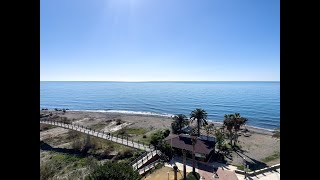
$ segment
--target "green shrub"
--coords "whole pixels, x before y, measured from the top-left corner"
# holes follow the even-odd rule
[[[118,163],[106,162],[105,164],[96,168],[91,174],[85,178],[88,180],[120,180],[118,179],[125,180],[139,180],[142,178],[137,171],[134,171],[131,166],[125,163]]]
[[[195,173],[194,175],[191,171],[189,174],[188,172],[186,179],[189,180],[199,180],[200,178],[200,174],[196,172]],[[183,176],[182,178],[179,180],[183,180]]]
[[[280,140],[280,129],[278,129],[280,128],[276,129],[273,133],[272,137],[279,138]]]
[[[122,123],[121,119],[116,119],[116,125],[118,125],[122,124]]]
[[[158,131],[156,132],[151,135],[151,139],[150,142],[152,145],[157,146],[162,139],[164,139],[164,136],[162,131]]]
[[[40,166],[40,180],[44,180],[51,179],[57,171],[57,167],[54,164],[50,163],[41,163]]]
[[[170,130],[168,129],[166,129],[163,133],[164,138],[168,137],[170,133]]]

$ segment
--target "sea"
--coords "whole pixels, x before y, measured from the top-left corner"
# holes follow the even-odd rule
[[[165,116],[172,116],[176,114],[183,114],[189,117],[192,110],[199,108],[204,109],[208,114],[208,121],[223,122],[224,114],[235,113],[239,113],[244,117],[249,118],[246,125],[268,130],[273,130],[280,127],[280,82],[187,82],[117,82],[95,81],[40,81],[40,109],[45,108],[52,109],[57,108],[61,109],[63,108],[78,111],[114,112],[132,114],[141,114]]]

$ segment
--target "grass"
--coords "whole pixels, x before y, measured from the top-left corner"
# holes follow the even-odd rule
[[[45,142],[51,145],[58,145],[70,142],[68,134],[60,134],[60,135],[46,139],[45,138]]]
[[[124,145],[123,145],[110,141],[95,137],[89,137],[91,138],[91,142],[95,144],[95,150],[93,151],[96,151],[100,149],[106,150],[108,149],[109,151],[113,151],[115,150],[120,153],[123,152],[130,150],[135,150],[135,149],[128,147]]]
[[[143,128],[127,128],[126,131],[128,134],[141,135],[145,134],[146,132],[147,131]]]
[[[143,128],[124,128],[122,129],[121,129],[113,133],[115,135],[130,135],[128,134],[133,135],[142,135],[146,133],[146,130]]]
[[[51,159],[58,162],[62,162],[66,164],[69,164],[80,160],[82,158],[76,155],[72,155],[64,153],[51,152],[53,153],[53,154]]]
[[[85,174],[87,174],[90,170],[91,169],[97,167],[97,161],[95,158],[91,157],[82,157],[80,156],[57,152],[50,152],[50,156],[49,160],[40,164],[40,180],[49,179],[55,179],[54,176],[58,176],[62,177],[67,174],[72,173],[76,173],[82,168],[86,167]],[[77,178],[73,178],[71,179],[75,179]],[[80,175],[83,176],[83,174]]]
[[[191,172],[187,174],[186,180],[196,180],[200,179],[200,174],[196,172],[195,171],[195,175]],[[196,174],[197,177],[195,177]],[[183,179],[184,178],[180,179],[183,180]]]
[[[244,171],[244,166],[242,165],[234,165],[236,166],[238,170],[240,170]],[[247,173],[248,172],[252,171],[253,170],[249,169],[246,168]]]
[[[106,126],[108,125],[104,123],[96,123],[98,124],[94,124],[90,126],[91,129],[100,130],[101,130]]]
[[[55,128],[55,126],[46,124],[40,124],[40,131],[43,131],[48,130],[54,128]]]
[[[280,158],[280,152],[275,152],[275,153],[262,159],[262,161],[266,163],[267,162],[269,162]]]
[[[139,139],[139,142],[143,143],[147,145],[149,145],[151,140],[151,136],[146,136],[146,138],[143,138],[143,137]]]

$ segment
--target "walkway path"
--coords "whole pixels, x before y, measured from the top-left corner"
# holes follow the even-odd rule
[[[195,171],[205,178],[205,180],[210,180],[211,177],[212,179],[213,174],[213,166],[216,168],[222,168],[226,170],[233,171],[237,169],[237,167],[232,165],[228,165],[216,162],[212,162],[214,163],[210,163],[210,166],[205,164],[207,163],[200,164],[202,163],[196,163]],[[270,171],[265,173],[259,174],[259,175],[247,178],[247,180],[280,180],[280,168],[279,168],[275,171]],[[175,165],[177,166],[179,171],[183,172],[183,163],[182,158],[178,157],[174,157],[170,162],[165,164],[166,167],[170,167],[171,169]],[[192,161],[191,159],[187,159],[186,167],[186,171],[188,172],[192,172]],[[237,176],[239,180],[244,180],[244,175],[238,174],[236,172],[236,176]],[[212,167],[211,169],[210,167],[211,165]],[[206,166],[207,166],[209,167],[205,167]]]
[[[73,130],[87,134],[107,140],[121,144],[127,146],[142,150],[149,152],[153,151],[154,149],[152,145],[148,146],[134,141],[127,138],[123,138],[115,136],[109,133],[99,131],[82,126],[77,125],[73,124],[68,124],[55,121],[45,120],[40,120],[40,123],[45,124],[53,125],[55,126],[62,127],[64,128]]]

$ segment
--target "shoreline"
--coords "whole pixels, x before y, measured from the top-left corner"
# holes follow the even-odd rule
[[[161,118],[172,119],[173,115],[169,114],[162,114],[149,112],[135,111],[115,110],[67,110],[67,112],[71,112],[75,113],[79,112],[80,113],[94,113],[108,115],[121,115],[130,116],[149,117],[157,117]],[[247,128],[250,132],[255,133],[261,134],[272,135],[274,130],[270,129],[263,128],[252,126],[246,125],[241,128]],[[208,121],[212,123],[217,127],[218,127],[222,126],[223,122],[208,120]],[[40,108],[40,112],[41,112],[45,111],[55,113],[53,112],[57,112],[58,113],[62,111],[55,111],[54,109],[42,110]]]
[[[49,114],[51,111],[53,115],[51,118],[59,120],[67,120],[74,124],[81,125],[101,131],[110,132],[115,132],[124,126],[133,133],[129,135],[134,141],[148,142],[154,133],[155,133],[159,130],[171,129],[171,124],[174,120],[170,117],[158,116],[154,114],[131,114],[115,112],[101,112],[77,111],[67,110],[65,113],[62,111],[49,110],[39,111],[44,114]],[[245,155],[252,159],[251,163],[259,165],[257,162],[262,162],[270,166],[279,163],[279,158],[265,162],[263,161],[267,158],[278,156],[280,149],[280,139],[272,137],[273,132],[248,126],[243,126],[242,129],[247,128],[251,135],[245,136],[240,132],[238,141]],[[54,128],[40,132],[40,138],[44,140],[50,138],[51,136],[58,137],[66,136],[68,131],[62,128]],[[229,164],[240,166],[243,161],[242,157],[236,153],[232,153],[232,159],[227,160]],[[219,129],[223,123],[220,122],[213,122],[215,128]],[[61,139],[57,139],[53,143],[58,146]],[[207,133],[203,127],[201,130],[201,134],[205,134]],[[116,123],[120,121],[120,125]],[[59,144],[63,144],[66,142],[62,142]],[[225,142],[228,142],[227,138]]]

